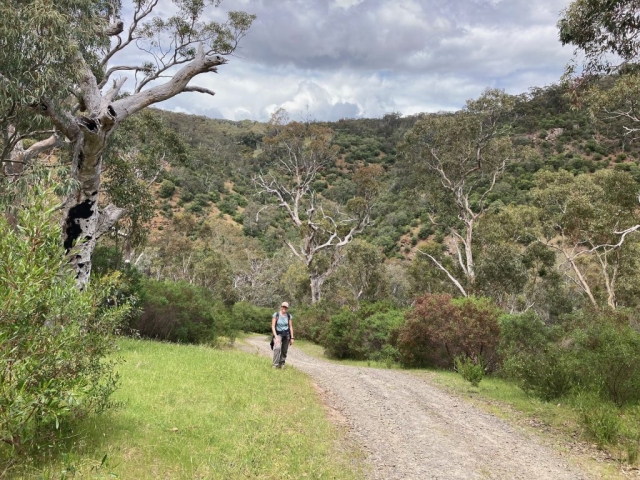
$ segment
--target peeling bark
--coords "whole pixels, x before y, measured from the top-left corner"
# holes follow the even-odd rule
[[[115,81],[110,89],[103,94],[101,90],[107,83],[97,84],[96,78],[81,56],[78,60],[85,70],[79,82],[80,115],[57,111],[54,105],[45,98],[39,106],[40,113],[49,117],[58,131],[64,135],[73,147],[73,156],[71,174],[78,182],[78,188],[65,200],[63,220],[63,244],[75,272],[78,288],[83,289],[89,280],[92,265],[91,258],[98,238],[109,231],[124,213],[123,209],[110,205],[100,211],[98,205],[102,168],[102,155],[112,133],[119,124],[129,116],[153,104],[166,100],[186,91],[205,93],[212,95],[211,91],[197,87],[188,86],[189,81],[199,74],[216,71],[216,67],[225,63],[225,59],[218,55],[206,55],[201,44],[194,58],[183,66],[167,81],[143,91],[139,87],[131,95],[115,100],[126,78]],[[5,169],[17,168],[15,162],[8,165]],[[122,27],[115,24],[113,32],[117,32]]]

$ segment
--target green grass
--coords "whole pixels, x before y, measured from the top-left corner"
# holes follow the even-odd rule
[[[209,348],[124,339],[119,342],[124,361],[119,367],[122,383],[114,398],[124,404],[122,408],[83,422],[75,428],[75,435],[65,448],[40,457],[13,473],[13,478],[53,478],[196,479],[234,479],[239,478],[282,479],[362,479],[362,454],[345,443],[343,433],[328,421],[317,394],[307,377],[296,369],[272,370],[267,358],[232,350],[222,351]]]

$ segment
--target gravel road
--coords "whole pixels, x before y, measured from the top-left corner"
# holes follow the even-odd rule
[[[426,382],[426,380],[402,371],[346,366],[307,356],[294,346],[290,348],[287,364],[307,373],[317,384],[330,408],[345,422],[350,432],[368,455],[370,479],[466,479],[535,479],[572,480],[589,478],[553,451],[525,433]],[[251,337],[248,341],[251,351],[270,356],[272,351],[264,337]]]

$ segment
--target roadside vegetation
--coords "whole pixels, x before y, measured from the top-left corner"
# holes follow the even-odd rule
[[[83,419],[59,434],[59,442],[53,448],[42,444],[40,454],[27,463],[6,472],[6,478],[42,479],[79,478],[208,478],[213,479],[246,478],[282,479],[320,478],[363,479],[362,454],[344,440],[344,433],[328,420],[318,394],[305,375],[293,369],[274,372],[265,358],[238,351],[122,338],[118,341],[119,373],[121,380],[118,391],[111,398],[120,405],[101,416]]]
[[[297,338],[310,341],[332,359],[403,368],[452,370],[480,392],[488,385],[509,385],[537,403],[568,405],[581,435],[626,464],[637,465],[640,445],[640,165],[638,98],[640,89],[637,1],[572,2],[559,21],[560,39],[586,55],[582,73],[570,68],[559,83],[517,95],[489,88],[456,111],[331,122],[292,121],[279,109],[269,123],[222,121],[145,108],[192,88],[179,78],[213,72],[236,47],[255,19],[251,14],[231,11],[227,23],[200,23],[206,2],[181,2],[175,18],[145,23],[157,1],[135,2],[130,40],[111,41],[123,32],[118,2],[83,0],[49,2],[3,1],[0,26],[7,41],[25,48],[1,49],[0,148],[0,457],[5,472],[44,472],[51,477],[126,468],[142,473],[176,469],[177,475],[208,474],[216,460],[229,478],[244,474],[272,475],[266,456],[293,453],[320,469],[332,443],[268,453],[266,436],[282,409],[266,401],[272,379],[259,363],[225,350],[241,332],[269,333],[269,318],[282,299],[291,303]],[[113,351],[117,334],[182,345],[161,344],[169,352],[198,352],[212,364],[185,357],[185,366],[171,366],[172,354],[158,354],[159,344],[122,340],[124,363],[117,366]],[[319,428],[318,438],[334,438],[315,402],[305,400],[293,416],[300,430]],[[112,56],[130,46],[167,60],[162,66],[116,67]],[[140,73],[141,79],[132,95],[121,95],[122,80],[109,81],[122,68]],[[313,399],[309,386],[294,372],[285,372],[303,399]],[[242,428],[219,438],[213,418]],[[144,85],[167,80],[162,95],[148,95]],[[172,55],[152,38],[171,37],[177,29]],[[200,402],[184,414],[170,409],[187,398]],[[256,387],[256,407],[237,392]],[[325,474],[340,470],[347,460],[338,455]],[[226,368],[246,384],[227,383]],[[153,438],[150,448],[139,447],[141,435]],[[110,436],[127,447],[121,451],[107,441]],[[144,415],[166,415],[158,425]],[[183,69],[177,77],[165,76],[174,67]],[[299,464],[291,472],[313,475]],[[241,452],[240,460],[230,461],[232,451]],[[178,465],[166,462],[175,453]]]

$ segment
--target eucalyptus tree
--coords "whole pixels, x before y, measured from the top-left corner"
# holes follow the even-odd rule
[[[539,207],[539,217],[541,222],[540,241],[557,252],[562,260],[559,266],[577,287],[583,292],[594,307],[599,309],[603,303],[612,308],[618,308],[618,292],[623,274],[634,276],[626,264],[636,264],[640,212],[637,205],[638,185],[627,172],[604,169],[591,175],[583,174],[574,177],[571,173],[562,170],[558,172],[541,171],[536,174],[536,187],[531,191],[535,207]],[[638,284],[638,278],[626,278],[632,283]]]
[[[130,6],[131,17],[123,20],[120,2],[105,2],[95,19],[98,25],[94,32],[86,30],[87,37],[98,39],[86,48],[77,48],[69,56],[69,64],[74,66],[75,77],[69,77],[70,97],[52,96],[48,88],[35,91],[30,104],[34,117],[45,117],[53,125],[56,135],[67,140],[71,151],[71,175],[78,185],[63,204],[63,243],[76,274],[78,285],[82,288],[88,281],[91,269],[91,256],[97,239],[111,228],[124,212],[123,208],[110,204],[103,208],[98,206],[103,154],[111,136],[121,122],[139,111],[185,92],[195,92],[214,95],[212,90],[189,84],[197,76],[217,72],[218,67],[227,63],[226,57],[234,52],[256,17],[243,12],[229,12],[225,21],[206,20],[210,7],[217,7],[222,0],[174,0],[175,14],[167,18],[156,15],[159,0],[134,0]],[[25,17],[15,28],[24,31],[29,29],[30,17]],[[50,68],[49,58],[56,58],[57,51],[48,51],[42,69]],[[134,83],[126,93],[121,90],[128,78]],[[53,2],[37,2],[41,9],[48,10]],[[71,45],[77,43],[76,32],[70,27]],[[77,10],[77,15],[82,19],[86,12]]]
[[[371,211],[378,192],[382,167],[375,165],[363,167],[356,172],[353,179],[356,186],[355,196],[342,206],[320,198],[313,185],[321,171],[335,163],[338,149],[332,143],[333,131],[326,127],[312,123],[289,122],[287,113],[281,109],[273,115],[270,123],[271,133],[263,139],[265,149],[272,162],[269,170],[256,176],[254,180],[256,187],[269,206],[283,209],[297,234],[297,239],[284,238],[285,243],[293,253],[308,269],[312,304],[321,300],[323,284],[339,265],[343,256],[343,248],[372,223]]]
[[[422,173],[424,181],[418,189],[429,205],[429,214],[432,222],[443,227],[450,232],[455,258],[464,278],[456,278],[455,272],[431,254],[423,251],[436,267],[442,270],[463,296],[468,296],[475,282],[476,270],[473,247],[475,226],[488,207],[487,198],[502,175],[508,162],[514,157],[511,139],[507,134],[509,129],[508,118],[514,107],[514,98],[500,90],[488,89],[478,99],[468,101],[464,109],[458,112],[427,115],[416,123],[405,139],[402,148],[405,158],[416,173]]]
[[[52,102],[60,102],[71,94],[73,85],[80,81],[80,72],[75,58],[80,55],[86,59],[92,67],[96,65],[96,52],[109,47],[108,25],[104,18],[110,14],[111,2],[104,0],[62,0],[54,2],[45,2],[41,0],[6,0],[0,3],[0,133],[2,137],[0,141],[0,172],[6,179],[13,180],[18,177],[35,156],[60,144],[61,140],[44,117],[35,114],[38,101],[46,94]],[[28,138],[33,142],[26,147],[22,141]]]
[[[640,8],[640,0],[575,0],[562,12],[562,16],[558,24],[560,40],[565,45],[570,44],[576,46],[576,51],[582,53],[584,57],[584,70],[587,75],[603,73],[607,74],[617,71],[623,70],[628,66],[637,62],[640,51],[640,37],[638,37]]]
[[[387,272],[384,262],[384,255],[379,247],[360,239],[356,239],[345,248],[345,259],[336,271],[336,275],[329,281],[330,295],[337,304],[357,306],[362,301],[376,302],[389,298],[389,286],[387,280]]]
[[[636,141],[640,130],[640,75],[638,71],[638,64],[640,57],[640,0],[575,0],[563,12],[562,17],[558,24],[560,40],[565,45],[569,44],[575,46],[575,59],[568,67],[566,76],[572,83],[573,98],[576,103],[587,106],[592,113],[621,121],[625,140]]]

